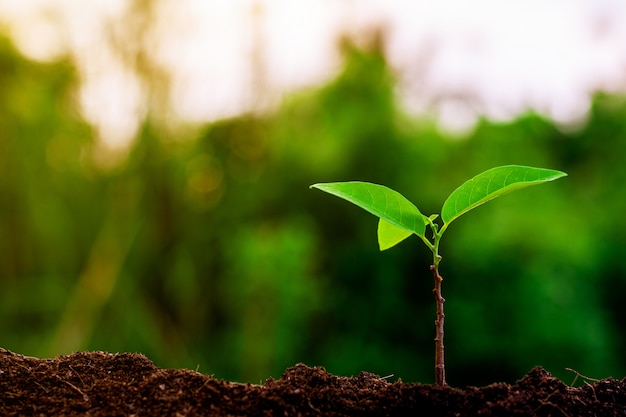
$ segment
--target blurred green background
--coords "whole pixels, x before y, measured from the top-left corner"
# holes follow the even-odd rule
[[[448,231],[442,243],[448,382],[457,386],[516,380],[538,364],[567,382],[574,378],[565,366],[596,378],[626,375],[626,309],[623,302],[626,286],[626,164],[626,101],[623,96],[596,94],[587,124],[576,130],[560,130],[553,122],[530,112],[507,124],[481,120],[473,132],[463,139],[442,133],[431,119],[410,117],[396,104],[394,77],[376,43],[368,47],[344,42],[342,73],[326,85],[290,95],[278,109],[264,114],[250,114],[197,127],[165,128],[160,117],[147,117],[127,156],[113,164],[103,163],[92,128],[79,114],[74,95],[79,81],[71,61],[38,64],[21,57],[6,39],[0,42],[0,346],[21,354],[46,357],[83,350],[143,352],[160,367],[185,367],[228,380],[258,383],[299,362],[323,366],[334,374],[355,375],[364,370],[410,382],[433,383],[435,305],[433,301],[429,251],[415,237],[382,254],[376,247],[376,219],[348,203],[308,188],[314,182],[361,180],[382,183],[403,193],[426,214],[437,213],[446,196],[466,179],[495,165],[522,164],[566,170],[568,178],[504,197],[464,216]]]

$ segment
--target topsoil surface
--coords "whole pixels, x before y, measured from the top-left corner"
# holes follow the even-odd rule
[[[84,352],[48,359],[29,358],[0,348],[0,416],[295,416],[555,416],[626,416],[626,380],[605,379],[577,388],[569,387],[541,368],[535,368],[515,384],[496,383],[485,387],[467,387],[463,389],[388,381],[384,378],[364,372],[355,377],[341,377],[330,374],[321,367],[310,367],[300,364],[286,370],[279,380],[269,378],[263,385],[245,384],[223,381],[190,370],[160,369],[143,355],[126,353]]]

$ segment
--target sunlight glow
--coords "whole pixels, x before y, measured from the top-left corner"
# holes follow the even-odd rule
[[[386,55],[399,80],[399,99],[411,113],[435,113],[443,126],[458,131],[470,130],[478,115],[506,121],[531,108],[565,125],[579,124],[588,111],[590,94],[599,89],[614,91],[625,89],[626,39],[626,3],[619,1],[567,0],[502,2],[493,0],[427,2],[423,0],[364,1],[302,0],[164,1],[157,3],[143,47],[151,63],[167,74],[167,108],[175,120],[197,123],[235,116],[243,112],[272,109],[288,91],[324,83],[341,68],[336,39],[343,33],[357,34],[367,28],[384,28]],[[15,2],[0,0],[0,18],[20,49],[28,58],[43,61],[56,59],[67,53],[76,61],[82,81],[81,104],[85,117],[95,125],[103,142],[114,148],[126,146],[136,133],[141,120],[151,109],[149,88],[129,64],[128,51],[118,51],[110,37],[116,21],[127,12],[132,2],[99,0],[77,4],[68,0]]]

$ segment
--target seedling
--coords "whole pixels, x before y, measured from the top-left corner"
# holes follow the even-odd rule
[[[358,181],[348,182],[320,183],[310,186],[344,199],[364,209],[379,218],[378,229],[378,243],[381,251],[392,247],[414,234],[422,240],[433,254],[433,263],[430,267],[434,278],[434,287],[433,291],[436,303],[435,368],[435,384],[442,386],[446,385],[444,355],[444,300],[441,290],[442,277],[439,273],[439,264],[442,258],[439,254],[439,244],[443,234],[451,223],[463,214],[495,198],[516,190],[554,180],[566,176],[564,172],[554,170],[515,165],[508,165],[490,169],[472,178],[453,191],[443,204],[441,216],[434,214],[427,217],[420,212],[415,205],[399,193],[382,185]],[[432,232],[432,239],[426,236],[427,225]],[[436,220],[441,217],[441,226]]]

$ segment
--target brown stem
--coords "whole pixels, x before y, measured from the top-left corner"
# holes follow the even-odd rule
[[[435,345],[435,369],[436,385],[441,386],[446,385],[445,376],[444,349],[444,317],[445,317],[443,305],[446,300],[442,297],[441,288],[441,283],[443,279],[439,274],[437,265],[431,265],[430,269],[433,273],[434,281],[434,287],[433,291],[436,302],[436,317],[435,324],[436,328]]]

